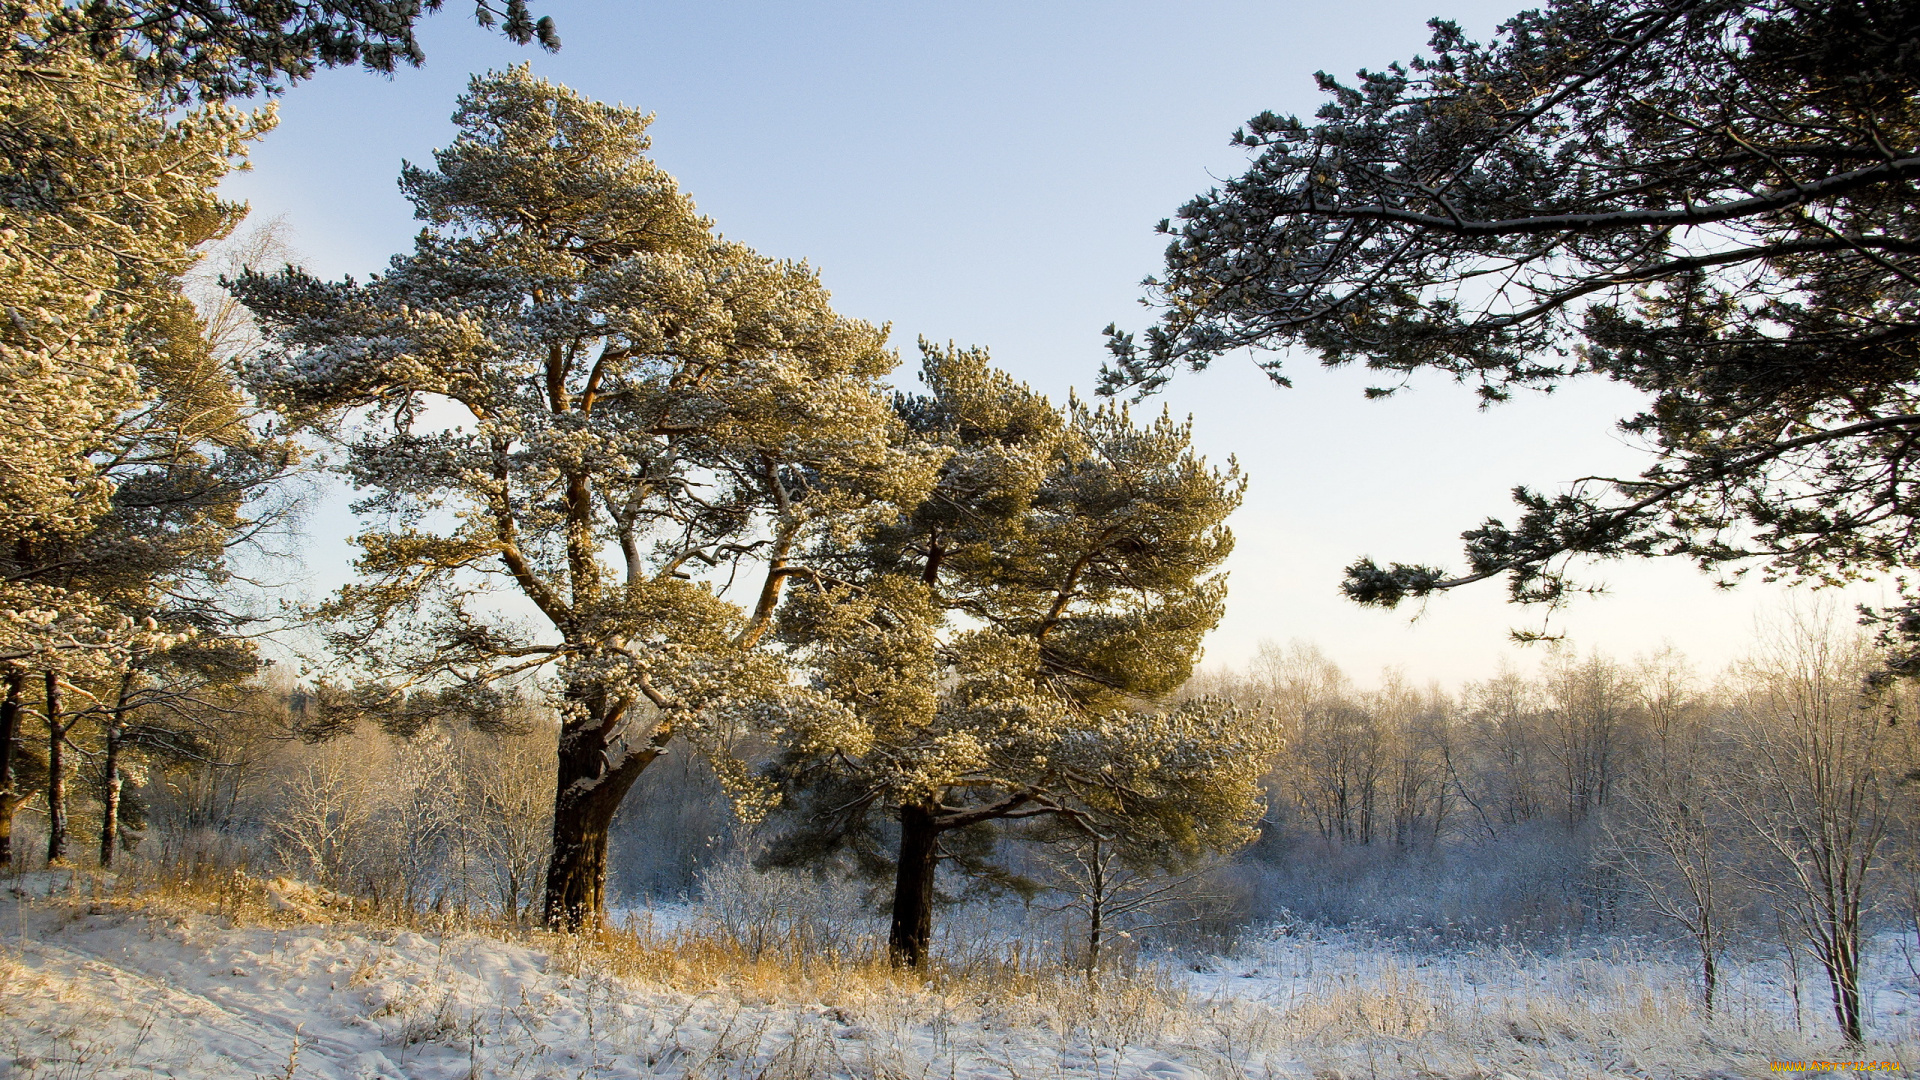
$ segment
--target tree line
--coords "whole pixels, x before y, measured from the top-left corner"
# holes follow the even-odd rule
[[[1721,964],[1731,952],[1777,949],[1795,972],[1802,956],[1826,978],[1836,1026],[1851,1041],[1861,1038],[1861,951],[1875,928],[1913,928],[1920,835],[1912,788],[1920,758],[1920,707],[1907,687],[1871,679],[1883,657],[1861,632],[1801,613],[1717,679],[1704,678],[1670,650],[1629,662],[1568,650],[1545,660],[1536,675],[1509,670],[1450,692],[1412,686],[1392,676],[1364,691],[1310,646],[1267,647],[1245,672],[1209,674],[1191,688],[1270,715],[1286,742],[1265,779],[1271,802],[1249,868],[1315,865],[1344,902],[1318,908],[1319,916],[1372,922],[1391,932],[1505,937],[1530,929],[1550,934],[1658,932],[1693,956],[1705,1009],[1713,1011]],[[1253,879],[1271,899],[1314,909],[1316,895],[1283,873]],[[1371,889],[1371,904],[1352,903]]]
[[[1629,661],[1568,651],[1455,688],[1417,687],[1390,675],[1364,689],[1310,646],[1267,647],[1246,670],[1202,672],[1181,693],[1240,713],[1269,733],[1245,772],[1265,804],[1248,843],[1205,860],[1181,859],[1177,838],[1162,832],[1088,833],[1054,816],[1003,819],[1000,832],[946,832],[938,888],[950,902],[1013,897],[1035,929],[1063,932],[1062,955],[1097,972],[1142,944],[1213,941],[1262,918],[1366,926],[1392,937],[1449,949],[1478,942],[1538,947],[1644,936],[1691,960],[1703,1011],[1720,1007],[1726,965],[1776,956],[1797,1008],[1806,972],[1826,985],[1825,1005],[1844,1037],[1863,1035],[1863,966],[1876,933],[1912,934],[1920,911],[1920,819],[1912,812],[1920,717],[1909,690],[1870,679],[1883,654],[1854,628],[1805,617],[1757,644],[1747,659],[1711,676],[1669,650]],[[135,813],[157,859],[248,858],[394,914],[434,909],[540,922],[551,840],[557,724],[548,705],[527,699],[491,730],[441,715],[407,736],[369,726],[318,742],[286,737],[309,721],[318,703],[282,675],[225,723],[217,761],[162,761],[139,791]],[[746,894],[769,889],[791,901],[808,934],[854,935],[845,907],[865,892],[879,912],[932,920],[933,902],[910,908],[890,899],[912,870],[897,816],[852,807],[825,818],[819,802],[862,790],[845,780],[784,801],[756,819],[728,794],[710,759],[669,756],[643,774],[609,837],[626,903],[702,890],[709,906],[761,941],[774,918]],[[727,752],[765,777],[795,768],[791,743],[746,730]],[[831,892],[837,915],[810,907]]]

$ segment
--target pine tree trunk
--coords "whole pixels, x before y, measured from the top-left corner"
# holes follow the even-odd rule
[[[58,673],[50,671],[45,674],[46,720],[49,729],[47,794],[48,810],[47,862],[51,865],[65,863],[67,852],[67,823],[64,756],[66,727],[62,724]]]
[[[554,819],[553,849],[548,868],[544,914],[545,924],[552,929],[569,932],[597,926],[603,911],[608,827],[613,813],[601,809],[601,800],[574,799],[565,810],[557,806]]]
[[[13,863],[12,840],[14,818],[18,807],[25,801],[27,794],[15,778],[16,762],[20,745],[20,722],[25,675],[17,670],[9,670],[5,676],[5,696],[0,701],[0,867],[11,867]]]
[[[899,814],[901,833],[889,944],[890,961],[897,967],[920,969],[926,965],[930,948],[938,833],[933,810],[927,806],[910,805],[901,807]]]
[[[1086,970],[1090,977],[1098,973],[1104,926],[1106,881],[1104,855],[1101,843],[1096,839],[1091,845],[1091,856],[1088,862],[1090,872],[1088,952]]]
[[[568,933],[598,926],[603,913],[609,825],[625,796],[644,769],[658,756],[658,749],[624,753],[616,766],[609,768],[609,749],[602,734],[612,728],[603,711],[594,711],[579,722],[569,723],[561,733],[553,819],[552,848],[548,867],[543,912],[546,927]]]
[[[102,816],[99,841],[99,865],[104,869],[112,867],[117,846],[123,785],[123,779],[120,767],[121,742],[123,733],[122,725],[116,717],[109,727],[107,733],[105,759],[103,766]]]

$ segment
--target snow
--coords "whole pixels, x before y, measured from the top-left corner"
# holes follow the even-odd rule
[[[922,987],[873,974],[781,983],[737,973],[694,986],[621,976],[598,954],[459,931],[432,933],[328,920],[326,898],[292,881],[262,883],[264,918],[237,923],[206,905],[94,896],[111,885],[26,875],[0,905],[0,1077],[390,1080],[694,1077],[1150,1078],[1160,1080],[1241,1077],[1722,1077],[1758,1075],[1770,1060],[1902,1060],[1918,1066],[1915,980],[1892,935],[1875,941],[1868,990],[1874,1042],[1850,1053],[1831,1038],[1819,988],[1809,971],[1803,1034],[1798,1033],[1774,963],[1730,963],[1717,1018],[1700,1015],[1689,969],[1656,955],[1617,950],[1544,956],[1514,950],[1416,951],[1365,935],[1299,927],[1271,927],[1225,958],[1167,957],[1091,992],[1081,978],[966,980]],[[643,931],[686,935],[700,914],[682,905],[632,913]]]
[[[570,1077],[912,1075],[962,1077],[1147,1075],[1172,1078],[1210,1075],[1146,1047],[1117,1048],[1100,1036],[1045,1039],[1040,1027],[1010,1027],[1000,1015],[932,994],[881,995],[836,1006],[806,1001],[759,1000],[722,992],[693,993],[646,986],[529,946],[463,933],[431,934],[347,924],[248,927],[208,913],[157,914],[115,901],[15,902],[0,905],[7,936],[0,964],[0,1053],[12,1061],[11,1077],[299,1077],[320,1080],[429,1080],[476,1077]]]

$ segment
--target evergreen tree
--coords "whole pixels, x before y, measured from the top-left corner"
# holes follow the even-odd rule
[[[8,42],[0,52],[0,399],[9,422],[0,428],[0,675],[7,687],[0,711],[0,864],[9,859],[12,812],[24,801],[22,723],[37,687],[48,732],[49,819],[64,822],[64,749],[87,707],[86,684],[179,643],[206,626],[228,545],[250,528],[247,501],[291,462],[287,447],[257,424],[224,364],[208,352],[199,320],[179,286],[199,244],[226,234],[243,209],[218,199],[215,186],[250,141],[272,125],[271,113],[249,116],[216,104],[181,113],[137,83],[123,59],[96,59],[77,43],[54,46],[47,26],[63,15],[56,6],[25,5],[4,13]],[[49,848],[61,852],[65,840],[56,826]]]
[[[1327,101],[1312,120],[1262,113],[1235,137],[1254,157],[1245,174],[1189,202],[1171,224],[1165,276],[1151,285],[1165,315],[1141,340],[1114,330],[1106,389],[1157,387],[1181,364],[1199,367],[1235,349],[1303,347],[1329,366],[1363,362],[1392,385],[1425,370],[1476,385],[1487,402],[1593,375],[1640,392],[1647,404],[1619,426],[1658,457],[1639,477],[1589,479],[1559,493],[1516,490],[1517,521],[1490,520],[1466,533],[1465,570],[1356,561],[1345,588],[1359,602],[1384,605],[1504,575],[1516,600],[1554,603],[1568,593],[1567,562],[1585,557],[1681,556],[1708,568],[1828,582],[1909,565],[1917,552],[1915,465],[1920,458],[1919,214],[1912,188],[1920,162],[1920,6],[1871,0],[1559,0],[1510,19],[1486,45],[1437,20],[1429,55],[1345,82],[1319,75]],[[1262,365],[1284,385],[1278,356]]]
[[[889,448],[896,425],[875,382],[894,364],[880,329],[835,315],[813,271],[720,239],[666,174],[646,158],[648,115],[588,101],[521,68],[474,78],[454,117],[461,132],[430,169],[406,165],[400,182],[426,224],[412,252],[369,281],[320,282],[299,271],[243,275],[235,284],[275,341],[255,369],[256,386],[295,415],[338,438],[349,479],[367,494],[357,509],[382,521],[358,536],[360,578],[329,603],[339,648],[368,672],[395,679],[388,694],[419,685],[484,696],[506,680],[552,671],[563,716],[545,920],[566,929],[596,920],[602,905],[608,823],[632,783],[677,735],[702,739],[730,701],[749,700],[786,680],[761,644],[799,552],[815,531],[915,478]],[[744,611],[691,574],[728,565],[762,572],[756,600]],[[484,594],[498,582],[530,605],[537,627],[504,615]],[[360,712],[384,712],[379,693],[357,698]]]
[[[177,99],[191,96],[213,100],[280,92],[321,68],[359,64],[373,72],[391,73],[403,65],[418,66],[425,57],[414,30],[421,17],[440,8],[441,0],[76,0],[49,8],[53,16],[31,49],[70,50],[79,46],[99,60],[116,61],[148,88],[168,91]],[[558,34],[551,17],[533,18],[526,0],[475,0],[475,19],[482,27],[497,27],[511,40],[522,45],[537,41],[550,52],[559,49]]]
[[[932,489],[856,534],[828,536],[816,562],[826,571],[795,592],[783,614],[782,633],[814,675],[812,694],[788,694],[779,718],[787,746],[775,769],[795,799],[798,825],[774,857],[800,861],[835,845],[849,847],[871,866],[884,865],[882,820],[896,824],[891,949],[895,963],[920,967],[928,957],[937,866],[944,857],[977,872],[989,869],[994,822],[1055,816],[1094,836],[1159,836],[1173,858],[1239,844],[1256,814],[1266,737],[1235,713],[1206,702],[1156,707],[1189,677],[1203,637],[1221,617],[1226,581],[1217,571],[1233,543],[1224,523],[1244,488],[1235,469],[1214,471],[1190,450],[1188,429],[1164,416],[1142,428],[1122,409],[1071,405],[1063,412],[990,366],[983,352],[923,345],[926,394],[895,399],[910,453],[940,462]]]

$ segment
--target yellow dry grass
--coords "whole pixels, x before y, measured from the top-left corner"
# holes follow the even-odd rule
[[[750,1006],[811,1003],[862,1014],[936,1011],[962,1023],[989,1016],[999,1022],[1059,1030],[1099,1029],[1131,1041],[1168,1028],[1189,1015],[1187,994],[1155,967],[1097,980],[1059,965],[1056,953],[1013,942],[998,951],[973,949],[964,963],[936,963],[924,972],[904,971],[888,963],[881,940],[870,936],[842,949],[822,948],[802,938],[757,940],[753,948],[712,929],[660,929],[647,917],[622,924],[567,935],[471,912],[382,912],[363,901],[233,869],[189,868],[183,871],[149,870],[139,878],[109,879],[76,871],[74,887],[49,899],[67,906],[75,918],[112,908],[153,917],[212,916],[230,925],[283,928],[330,923],[374,933],[403,930],[442,935],[464,934],[524,946],[547,954],[553,970],[582,975],[609,976],[641,986],[692,994],[720,993]]]

